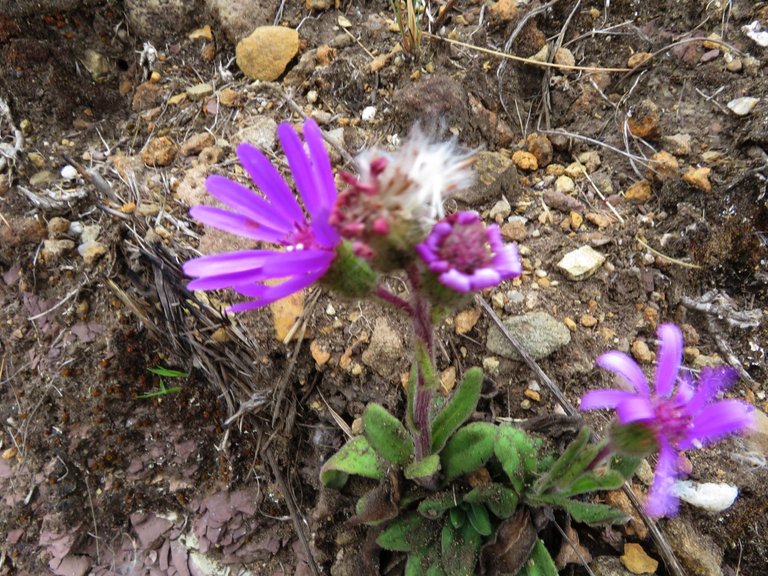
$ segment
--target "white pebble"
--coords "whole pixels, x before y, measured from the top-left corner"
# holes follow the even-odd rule
[[[727,509],[733,504],[738,494],[738,488],[732,485],[723,483],[698,483],[687,480],[679,481],[675,484],[675,491],[680,498],[689,504],[713,513],[717,513]]]
[[[73,180],[78,176],[78,172],[76,168],[70,165],[65,165],[61,170],[61,177],[66,180]]]
[[[364,108],[361,114],[362,121],[368,122],[372,121],[375,117],[377,110],[375,106],[369,106]]]
[[[751,97],[740,97],[728,102],[727,107],[735,114],[739,116],[744,116],[750,113],[759,101],[759,98]]]

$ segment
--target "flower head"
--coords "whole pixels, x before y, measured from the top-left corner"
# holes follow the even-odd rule
[[[486,227],[477,213],[469,211],[454,213],[438,222],[424,242],[416,246],[416,250],[431,272],[435,273],[442,284],[457,292],[463,293],[480,290],[497,285],[503,280],[519,276],[523,271],[516,244],[503,244],[498,226],[494,225]]]
[[[674,490],[675,481],[683,474],[680,465],[680,451],[703,447],[727,435],[739,432],[750,425],[753,407],[736,400],[714,401],[717,395],[731,387],[737,378],[737,372],[731,368],[703,368],[696,385],[688,371],[681,372],[683,341],[681,330],[675,324],[661,324],[657,330],[660,342],[654,389],[651,389],[639,365],[623,352],[611,351],[598,357],[597,364],[623,378],[634,390],[603,390],[587,392],[582,398],[581,410],[611,408],[616,410],[620,424],[641,424],[651,431],[656,440],[659,450],[658,466],[646,507],[651,516],[672,516],[678,511],[678,500]]]
[[[256,148],[248,144],[238,146],[237,153],[243,167],[260,191],[261,195],[238,183],[218,175],[209,176],[205,182],[208,192],[231,209],[195,205],[190,212],[191,216],[206,225],[256,241],[282,246],[283,250],[269,249],[253,249],[200,257],[186,262],[183,267],[186,275],[196,278],[187,285],[190,290],[209,290],[229,288],[253,300],[234,305],[229,310],[236,312],[264,306],[310,285],[321,278],[332,264],[340,237],[328,221],[337,193],[330,162],[318,127],[313,120],[307,120],[303,125],[304,143],[288,123],[281,124],[277,131],[304,208],[299,204],[290,188],[267,158]],[[280,283],[271,282],[282,279]]]
[[[353,242],[358,255],[371,259],[375,256],[374,246],[381,248],[384,244],[381,239],[396,235],[406,236],[406,240],[396,239],[393,243],[412,249],[413,244],[421,241],[435,220],[444,216],[443,202],[446,197],[471,184],[473,177],[470,167],[472,162],[469,154],[458,152],[454,141],[436,143],[431,140],[416,126],[402,147],[392,153],[377,149],[368,150],[358,157],[359,176],[341,174],[348,186],[340,195],[330,220],[343,237]]]

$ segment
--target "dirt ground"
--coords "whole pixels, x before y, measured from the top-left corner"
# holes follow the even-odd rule
[[[593,360],[609,348],[628,350],[650,367],[657,323],[670,320],[684,325],[687,363],[695,367],[725,362],[740,368],[743,376],[730,394],[768,411],[767,325],[759,317],[768,311],[768,87],[765,51],[741,29],[755,20],[768,27],[768,3],[745,1],[552,2],[493,5],[467,0],[445,3],[436,40],[425,36],[419,57],[397,52],[389,1],[367,0],[310,12],[302,1],[287,0],[280,23],[300,30],[300,52],[277,82],[250,82],[233,61],[235,48],[217,31],[167,38],[151,59],[143,40],[126,27],[119,1],[105,1],[73,12],[0,18],[0,96],[10,109],[0,113],[0,340],[0,574],[401,574],[404,559],[378,551],[371,534],[346,522],[355,509],[353,496],[321,490],[318,468],[346,439],[338,420],[353,428],[367,401],[377,401],[400,414],[405,403],[400,377],[408,368],[407,320],[371,303],[342,302],[316,290],[267,309],[228,318],[221,311],[230,294],[190,294],[179,266],[194,255],[232,249],[231,239],[198,227],[187,215],[189,205],[205,201],[203,181],[211,173],[235,175],[235,145],[246,138],[259,143],[287,168],[274,141],[275,122],[301,122],[301,114],[312,115],[339,145],[331,153],[336,169],[355,170],[347,159],[369,145],[389,146],[417,121],[470,148],[516,161],[501,183],[452,203],[476,209],[520,243],[526,260],[524,277],[483,295],[500,317],[543,311],[569,327],[570,343],[538,362],[574,406],[585,390],[611,384]],[[761,575],[768,564],[768,489],[764,435],[691,454],[693,480],[730,483],[740,487],[734,506],[714,515],[684,505],[679,519],[659,522],[686,574]],[[440,366],[447,385],[473,364],[487,367],[490,387],[477,418],[527,418],[553,413],[556,401],[526,365],[487,351],[489,319],[473,308],[439,329]],[[620,556],[629,542],[660,560],[658,547],[636,518],[627,528],[596,530],[577,525],[569,533],[593,559],[594,573]],[[587,244],[608,257],[593,276],[573,282],[556,266],[565,254]],[[499,52],[530,58],[546,45],[565,48],[554,59],[588,69],[549,68],[503,59]],[[727,105],[741,96],[760,99],[747,114],[736,114]],[[578,558],[560,573],[587,574]],[[554,530],[546,539],[556,556],[562,540]],[[538,168],[527,165],[518,150],[535,152]],[[588,415],[588,421],[601,430],[608,416]],[[368,107],[377,110],[372,120],[361,120]],[[209,82],[211,92],[189,90]],[[165,367],[181,374],[157,375]],[[662,561],[657,574],[671,574]]]

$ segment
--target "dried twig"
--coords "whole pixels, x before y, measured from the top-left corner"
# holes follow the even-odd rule
[[[276,481],[285,499],[295,531],[304,550],[309,567],[314,576],[321,576],[313,556],[309,542],[303,528],[304,521],[294,500],[292,492],[286,483],[281,473],[272,451],[267,449],[262,452],[270,466]]]

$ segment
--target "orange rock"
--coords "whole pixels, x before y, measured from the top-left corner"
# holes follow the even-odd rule
[[[711,169],[707,167],[689,167],[687,171],[682,178],[686,183],[706,193],[711,192],[712,188],[711,182],[709,180],[709,176],[711,172]]]
[[[650,183],[646,180],[640,180],[640,181],[633,183],[627,190],[625,194],[625,198],[630,201],[636,203],[644,203],[650,200],[652,193]]]
[[[632,114],[628,119],[628,126],[631,133],[637,137],[651,139],[656,138],[659,134],[660,111],[658,105],[647,99],[642,101],[632,109]]]
[[[538,162],[535,156],[531,153],[526,151],[518,150],[512,154],[512,159],[518,169],[525,171],[534,171],[538,169]]]

